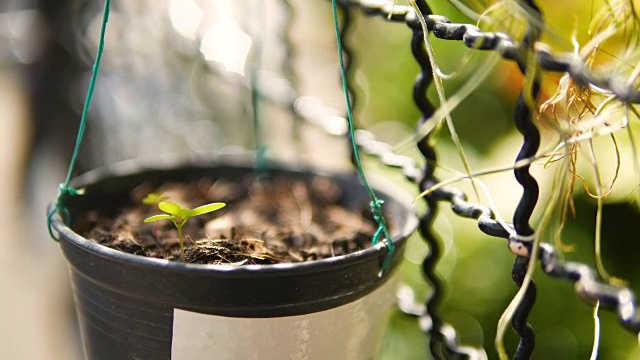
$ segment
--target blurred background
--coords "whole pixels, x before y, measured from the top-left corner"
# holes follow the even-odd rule
[[[265,150],[269,160],[341,169],[350,169],[348,144],[344,137],[344,100],[341,90],[330,1],[317,0],[163,0],[117,1],[113,1],[102,67],[77,168],[78,173],[126,159],[148,159],[173,152],[217,153]],[[56,197],[58,184],[65,180],[98,41],[103,1],[59,0],[0,0],[0,114],[2,149],[0,153],[0,223],[6,232],[0,250],[0,359],[80,360],[81,352],[71,291],[64,258],[46,230],[45,208]],[[411,33],[406,25],[369,17],[353,10],[345,45],[351,49],[349,80],[354,90],[356,126],[373,132],[377,138],[393,145],[398,152],[419,159],[412,135],[420,115],[412,100],[412,85],[419,70],[409,47]],[[510,277],[514,256],[508,252],[505,241],[480,234],[474,221],[457,218],[444,204],[434,224],[444,250],[438,273],[448,286],[442,310],[443,318],[457,329],[462,344],[485,347],[490,359],[497,357],[493,344],[499,317],[517,291]],[[446,74],[462,68],[458,76],[443,83],[448,94],[454,94],[470,82],[478,87],[451,113],[473,171],[512,165],[522,140],[512,124],[512,107],[524,81],[515,64],[466,49],[463,44],[433,39],[437,62]],[[534,277],[538,285],[538,299],[530,319],[538,337],[534,359],[588,359],[593,343],[593,307],[577,297],[572,284],[552,279],[538,271]],[[618,144],[623,157],[615,192],[605,200],[602,231],[604,265],[611,274],[627,281],[637,294],[640,277],[640,215],[631,195],[638,191],[628,140]],[[604,2],[539,1],[548,25],[546,41],[557,51],[572,51],[571,34],[576,30],[578,40],[586,40],[593,9]],[[562,240],[575,248],[564,257],[594,266],[594,237],[596,202],[578,185],[575,190],[575,216],[568,216]],[[428,359],[428,340],[420,332],[416,321],[395,311],[380,349],[380,359]],[[640,359],[638,339],[620,326],[614,313],[601,310],[602,329],[600,351],[601,359]],[[510,171],[483,176],[501,215],[510,220],[522,191]],[[411,237],[401,275],[423,301],[431,291],[422,278],[419,266],[428,249],[417,236]],[[445,128],[437,144],[441,178],[453,178],[463,167]],[[417,191],[397,170],[387,169],[374,159],[364,161],[367,175],[390,177],[415,196]],[[540,163],[532,167],[542,189],[538,219],[553,186],[553,172]],[[435,12],[456,22],[476,23],[443,0],[429,2]],[[615,149],[608,140],[598,144],[598,158],[604,165],[616,162]],[[486,21],[483,28],[504,31],[517,38],[522,30],[507,21]],[[513,353],[516,337],[509,331],[505,343]],[[309,116],[303,122],[291,113],[292,106]],[[251,92],[262,88],[257,107],[252,104]],[[470,6],[479,13],[490,4],[471,2]],[[640,125],[632,119],[632,131],[638,135]],[[469,183],[456,183],[470,194]],[[555,90],[551,84],[543,96],[550,96]],[[433,87],[428,96],[438,103]],[[553,133],[542,124],[543,135]]]

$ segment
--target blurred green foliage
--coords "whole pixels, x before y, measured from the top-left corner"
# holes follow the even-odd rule
[[[453,215],[446,205],[442,205],[435,229],[443,239],[445,251],[440,266],[440,274],[447,285],[446,296],[441,310],[445,320],[455,326],[462,343],[485,348],[490,358],[497,358],[494,341],[498,319],[518,289],[510,278],[514,257],[506,248],[506,241],[482,235],[473,220],[460,219]],[[411,33],[403,24],[393,24],[357,13],[349,41],[354,51],[354,71],[351,76],[358,101],[356,120],[361,127],[374,128],[377,123],[394,120],[412,129],[420,116],[412,100],[413,83],[419,70],[412,56],[409,45]],[[453,94],[475,71],[490,71],[489,79],[452,113],[456,127],[465,147],[485,164],[502,164],[498,147],[508,139],[520,141],[511,119],[512,107],[523,80],[514,64],[502,60],[495,69],[485,69],[478,66],[488,54],[476,54],[461,76],[444,84],[448,94]],[[577,296],[573,284],[548,277],[538,270],[534,276],[538,289],[538,299],[529,320],[538,335],[533,359],[587,359],[592,351],[594,330],[593,307]],[[625,279],[636,291],[640,276],[640,267],[637,262],[640,246],[636,239],[640,233],[640,215],[635,206],[627,202],[605,204],[603,228],[603,250],[605,267],[614,275]],[[382,347],[380,360],[406,360],[430,358],[427,338],[420,333],[416,320],[406,317],[395,310]],[[576,218],[569,217],[563,233],[564,242],[575,246],[576,251],[564,254],[567,261],[580,261],[595,268],[593,235],[596,202],[578,190],[576,200]],[[601,337],[599,359],[640,359],[640,350],[637,337],[621,327],[613,311],[600,309]],[[564,21],[569,13],[572,17],[589,16],[590,4],[568,1],[541,4],[552,31],[569,35],[575,26],[585,30],[585,22]],[[429,295],[430,290],[423,280],[418,262],[428,250],[415,235],[410,241],[407,252],[408,261],[402,270],[403,280],[412,286],[422,301]],[[463,44],[434,39],[432,43],[444,72],[454,71],[470,51]],[[474,22],[461,15],[445,1],[429,1],[435,13],[447,16],[454,22]],[[513,354],[518,339],[511,331],[506,338],[507,349]],[[513,182],[512,202],[516,203],[520,193],[519,184]],[[431,101],[438,104],[433,85],[429,94]],[[517,153],[517,146],[510,155],[500,154],[514,159]],[[446,131],[440,136],[445,144],[449,137]],[[557,39],[548,39],[555,47]]]

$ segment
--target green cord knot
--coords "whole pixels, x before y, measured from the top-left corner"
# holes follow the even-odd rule
[[[58,196],[54,206],[47,216],[48,231],[52,239],[59,241],[59,240],[54,234],[51,225],[52,218],[57,211],[63,212],[65,222],[68,226],[71,220],[71,216],[70,213],[66,207],[65,204],[66,199],[73,196],[79,196],[84,194],[84,188],[76,189],[66,184],[62,183],[59,186]]]
[[[349,127],[349,132],[353,149],[353,154],[358,172],[365,188],[369,194],[371,201],[370,205],[374,219],[379,225],[372,239],[372,246],[377,245],[382,234],[385,235],[388,252],[378,276],[382,276],[384,272],[390,264],[395,248],[392,242],[381,207],[383,201],[378,199],[369,185],[363,170],[357,143],[355,140],[355,131],[353,122],[353,118],[345,68],[343,58],[342,44],[338,19],[336,0],[332,0],[333,16],[336,36],[339,64],[347,113],[347,120]]]
[[[371,201],[370,205],[371,209],[374,219],[377,223],[381,223],[379,222],[384,219],[381,206],[384,202],[384,201],[377,198],[375,198]]]
[[[374,234],[372,240],[372,245],[374,246],[378,244],[380,240],[380,236],[384,234],[386,240],[386,244],[388,252],[383,262],[381,272],[387,269],[390,264],[393,255],[395,250],[395,246],[394,246],[386,224],[385,218],[382,211],[382,205],[384,201],[374,197],[370,204],[370,205],[374,220],[379,224],[378,228]]]
[[[78,189],[76,189],[72,187],[65,184],[60,184],[59,186],[59,190],[58,201],[63,200],[67,197],[70,196],[79,196],[84,194],[84,188]]]
[[[71,159],[65,183],[60,184],[58,195],[55,205],[48,214],[47,221],[49,233],[54,240],[59,241],[54,235],[51,226],[51,220],[57,211],[63,212],[65,223],[69,224],[71,220],[70,214],[65,205],[65,200],[72,196],[78,196],[84,193],[84,189],[75,189],[69,186],[84,135],[85,131],[89,108],[91,103],[100,67],[102,55],[104,48],[106,28],[110,12],[110,0],[105,0],[103,15],[96,58],[93,68],[93,72],[86,95],[84,105],[81,116],[79,128],[73,153]]]

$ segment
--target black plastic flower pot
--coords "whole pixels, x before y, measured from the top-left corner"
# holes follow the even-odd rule
[[[392,236],[396,249],[387,271],[380,273],[388,250],[383,243],[352,254],[308,262],[266,265],[210,265],[188,264],[128,254],[100,245],[77,234],[56,215],[52,218],[52,228],[58,235],[63,252],[70,265],[74,293],[86,357],[90,359],[367,359],[373,358],[385,314],[395,302],[394,274],[401,259],[405,240],[416,228],[417,222],[408,197],[394,188],[375,186],[374,190],[384,202],[384,210],[389,222],[393,224]],[[250,166],[235,165],[218,161],[214,163],[165,167],[142,168],[136,163],[125,163],[106,169],[88,173],[76,179],[72,185],[86,188],[84,196],[69,198],[65,205],[73,218],[92,209],[111,206],[125,200],[132,189],[144,182],[186,181],[201,177],[241,177],[253,171]],[[350,174],[322,173],[330,176],[343,188],[345,208],[368,204],[369,197],[356,176]],[[309,170],[271,169],[270,175],[304,178],[313,175]]]

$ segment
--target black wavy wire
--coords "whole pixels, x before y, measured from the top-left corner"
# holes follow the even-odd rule
[[[439,314],[439,310],[444,294],[444,284],[436,273],[436,268],[441,256],[441,246],[440,241],[431,231],[434,219],[437,213],[437,197],[435,193],[424,197],[427,208],[420,220],[419,227],[419,233],[430,249],[422,264],[422,270],[426,280],[432,287],[432,293],[425,303],[424,307],[409,305],[414,308],[418,308],[422,310],[408,312],[412,315],[420,318],[420,327],[422,331],[429,335],[429,350],[436,359],[472,359],[487,358],[483,350],[458,345],[457,337],[454,328],[443,321]],[[420,66],[421,70],[414,84],[413,94],[415,103],[423,114],[418,125],[418,129],[431,117],[435,110],[434,106],[427,100],[427,90],[433,80],[431,67],[424,45],[423,30],[414,12],[406,12],[402,17],[412,30],[411,47],[413,54]],[[430,146],[428,135],[417,142],[418,149],[427,161],[422,171],[416,169],[414,160],[399,156],[392,157],[397,161],[393,166],[402,167],[408,180],[418,184],[421,192],[439,183],[433,173],[436,160],[435,150]],[[372,134],[364,131],[359,131],[356,140],[358,144],[363,144],[363,151],[370,154],[380,150],[379,142],[367,142],[367,138],[371,138]],[[362,8],[368,16],[383,15],[388,17],[390,8],[381,9]],[[430,14],[431,10],[424,1],[417,1],[418,5],[424,14]],[[340,5],[346,8],[355,3],[350,1],[341,1]],[[386,161],[393,161],[391,156]]]
[[[553,277],[574,282],[578,293],[585,299],[593,302],[600,301],[602,307],[615,309],[623,326],[636,334],[640,332],[640,312],[637,307],[634,293],[628,288],[602,282],[590,266],[573,262],[564,262],[561,256],[551,244],[541,242],[539,256],[543,272]],[[506,59],[515,60],[521,68],[526,65],[526,60],[518,50],[517,44],[504,34],[480,31],[476,26],[467,24],[453,24],[444,17],[430,14],[427,18],[428,27],[436,37],[448,40],[462,40],[468,48],[496,51]],[[538,47],[534,50],[538,65],[544,70],[568,73],[577,83],[594,85],[606,89],[622,101],[630,103],[640,103],[640,93],[631,86],[625,86],[623,81],[613,78],[599,78],[589,73],[583,63],[568,55],[553,56],[545,47]],[[457,215],[478,220],[479,229],[487,235],[509,239],[509,232],[497,222],[491,210],[487,206],[467,202],[467,196],[457,188],[443,186],[430,194],[432,200],[450,202],[453,210]],[[420,172],[413,159],[394,153],[390,145],[376,141],[374,135],[361,129],[357,137],[358,144],[366,153],[379,157],[383,163],[389,166],[401,168],[406,177],[414,182]],[[528,168],[514,171],[525,189],[518,211],[513,217],[517,226],[506,224],[512,230],[523,236],[534,233],[528,224],[530,212],[529,208],[537,202],[537,182],[529,175]],[[350,5],[359,7],[367,15],[378,15],[390,21],[412,23],[417,26],[417,18],[409,16],[413,9],[408,6],[393,6],[392,1],[380,1],[363,3],[357,0],[343,0]],[[530,118],[530,114],[522,97],[515,106],[516,125],[525,137],[525,142],[517,159],[523,159],[536,151],[539,143],[539,135]],[[532,305],[525,301],[514,318],[515,327],[525,335],[525,344],[516,351],[515,357],[526,357],[529,348],[533,346],[524,315]],[[514,280],[520,285],[526,271],[526,258],[519,256],[514,264]],[[406,299],[400,299],[402,308],[409,314],[416,315],[420,306],[406,303]],[[537,83],[532,90],[534,96],[539,91]],[[531,242],[521,243],[531,251]],[[525,298],[534,298],[530,292]]]
[[[439,200],[449,199],[455,204],[453,209],[467,215],[483,214],[484,223],[492,224],[491,228],[502,234],[503,228],[493,220],[493,215],[489,209],[481,207],[466,206],[466,198],[462,192],[444,188],[422,197],[426,204],[426,210],[420,220],[419,227],[419,232],[429,249],[428,253],[423,260],[422,267],[423,274],[426,280],[432,287],[432,291],[423,308],[414,305],[408,307],[414,309],[421,308],[422,312],[408,311],[412,315],[420,317],[420,327],[422,331],[429,335],[429,346],[431,354],[437,359],[477,359],[486,358],[485,350],[459,345],[454,328],[444,322],[440,316],[440,306],[443,300],[445,289],[443,282],[437,274],[436,269],[442,255],[440,239],[432,232],[433,222],[437,213],[437,204]],[[413,93],[414,101],[422,113],[417,129],[421,128],[432,116],[435,110],[434,106],[428,101],[427,90],[433,80],[432,70],[424,42],[424,34],[422,26],[413,11],[407,11],[405,17],[405,21],[412,31],[411,46],[412,52],[420,67],[420,72],[414,84],[414,89]],[[424,192],[440,182],[434,175],[437,158],[434,148],[429,145],[429,135],[427,134],[417,142],[417,147],[426,161],[422,173],[418,175],[415,171],[404,172],[409,180],[418,184],[420,192]],[[385,15],[389,18],[393,18],[393,9],[380,7],[376,10],[364,11],[369,15]],[[432,13],[425,1],[415,1],[422,13],[426,15]]]
[[[539,197],[539,189],[537,181],[530,173],[530,164],[513,169],[515,177],[523,189],[523,193],[514,213],[513,222],[516,238],[509,238],[510,247],[526,247],[526,255],[517,255],[512,270],[512,277],[517,286],[521,288],[525,279],[529,262],[535,230],[530,226],[529,222]],[[537,98],[540,88],[538,79],[534,78],[530,93],[525,95],[526,85],[516,102],[514,120],[517,129],[523,136],[523,144],[516,159],[516,163],[534,157],[539,149],[540,141],[540,134],[531,117],[531,111],[528,106],[526,100],[527,95],[532,99]],[[537,289],[533,280],[531,280],[511,320],[512,327],[520,339],[513,358],[518,360],[530,358],[535,348],[535,333],[532,326],[526,322],[536,300]],[[521,48],[525,54],[530,52],[540,33],[539,28],[530,21],[528,29],[521,44]],[[541,22],[542,18],[540,11],[532,1],[525,1],[525,5],[532,11],[531,15],[536,21]],[[526,74],[526,66],[524,62],[518,62],[522,74]],[[529,241],[522,241],[517,237],[526,237]]]
[[[577,293],[586,300],[593,302],[599,301],[602,307],[615,310],[622,325],[628,330],[636,334],[640,333],[640,311],[637,306],[634,293],[630,288],[609,284],[600,280],[595,270],[586,265],[574,262],[565,262],[557,250],[550,243],[540,243],[538,258],[544,273],[555,278],[574,282]],[[523,196],[514,217],[515,225],[507,224],[509,231],[496,221],[493,213],[487,206],[467,202],[467,196],[460,190],[453,187],[443,187],[431,192],[429,201],[448,201],[454,213],[463,217],[477,219],[479,229],[485,234],[521,243],[531,251],[531,242],[521,242],[517,239],[510,239],[510,231],[526,236],[534,233],[528,223],[533,207],[537,201],[538,187],[527,166],[513,171],[523,186]],[[427,15],[427,25],[436,37],[447,40],[460,40],[469,48],[496,51],[506,59],[515,60],[523,70],[526,65],[526,59],[515,42],[503,33],[481,32],[477,26],[466,24],[453,24],[443,16]],[[534,50],[538,64],[542,70],[568,73],[578,84],[592,84],[607,90],[623,102],[640,103],[640,92],[616,78],[599,78],[589,73],[583,63],[568,55],[553,56],[545,47],[538,47]],[[414,181],[418,178],[420,172],[412,158],[395,154],[391,145],[376,141],[373,134],[360,130],[356,137],[358,144],[366,153],[377,157],[388,166],[400,168],[408,179]],[[363,2],[356,0],[343,0],[350,5],[359,7],[367,15],[378,15],[390,21],[405,22],[413,28],[418,26],[417,19],[411,15],[413,9],[409,6],[394,6],[392,1]],[[524,136],[525,140],[517,159],[526,159],[537,151],[540,139],[537,129],[531,120],[529,110],[522,95],[515,106],[515,124]],[[525,315],[532,305],[525,300],[514,318],[515,327],[525,335],[524,345],[520,345],[514,356],[524,358],[533,347]],[[516,283],[520,284],[526,272],[526,257],[517,257],[512,274]],[[410,315],[419,315],[421,307],[401,297],[399,306]],[[432,150],[421,146],[429,158],[436,160]],[[536,96],[540,84],[534,83],[531,95]],[[418,103],[422,110],[433,111]],[[524,299],[536,297],[529,293]],[[529,5],[533,10],[537,7]],[[433,212],[427,216],[433,217]]]
[[[455,330],[449,325],[444,322],[440,315],[440,309],[444,296],[445,286],[435,270],[442,256],[442,247],[440,239],[432,232],[434,219],[437,213],[437,199],[431,194],[423,197],[426,207],[425,213],[421,216],[419,224],[419,233],[428,246],[428,251],[422,262],[422,271],[425,278],[432,287],[432,291],[425,303],[426,313],[420,316],[420,324],[421,330],[429,335],[429,345],[431,353],[436,359],[447,359],[476,358],[481,357],[474,348],[459,346]],[[408,24],[412,31],[411,46],[412,52],[420,67],[420,72],[414,84],[413,97],[416,104],[423,114],[418,124],[418,129],[431,118],[435,110],[434,106],[430,103],[427,97],[427,89],[433,81],[432,70],[425,47],[423,29],[420,23],[415,21],[409,21]],[[423,192],[440,182],[435,178],[434,173],[437,156],[434,149],[429,143],[429,134],[417,141],[417,147],[426,161],[422,174],[417,180],[420,192]],[[423,14],[430,14],[431,10],[424,1],[417,1],[416,3]]]

